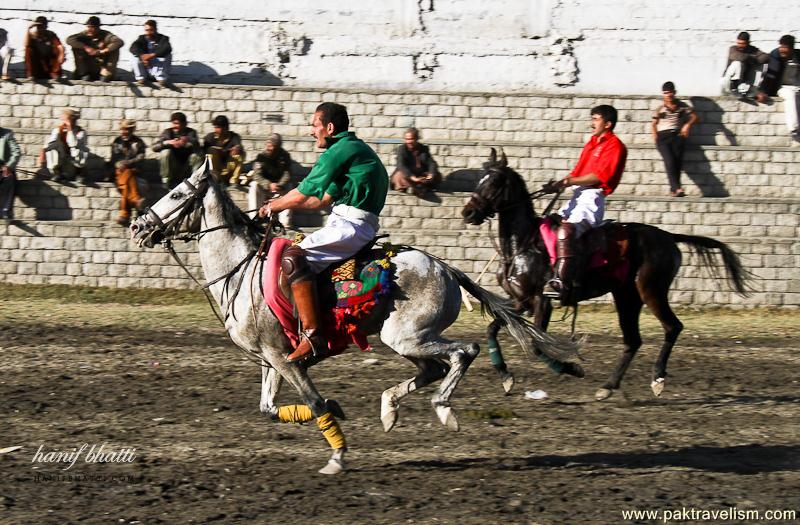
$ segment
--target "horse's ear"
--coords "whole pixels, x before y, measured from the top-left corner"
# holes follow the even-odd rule
[[[497,161],[497,153],[496,149],[492,146],[489,158],[489,164],[495,164]]]
[[[505,153],[501,147],[501,154],[500,165],[505,168],[506,167],[508,166],[508,162],[507,157]]]

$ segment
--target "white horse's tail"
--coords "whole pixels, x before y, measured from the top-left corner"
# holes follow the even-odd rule
[[[503,321],[511,334],[529,356],[533,357],[537,355],[537,350],[553,360],[563,362],[579,356],[579,344],[571,341],[556,338],[539,329],[535,325],[514,309],[511,301],[497,295],[481,287],[461,271],[447,264],[437,257],[427,254],[440,263],[446,271],[456,279],[460,285],[481,303],[482,313],[488,312],[493,318]]]

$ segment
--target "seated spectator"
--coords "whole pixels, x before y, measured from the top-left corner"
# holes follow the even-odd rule
[[[219,173],[220,179],[224,184],[230,183],[234,185],[238,183],[245,157],[240,135],[229,130],[229,119],[223,115],[216,116],[212,123],[214,131],[204,137],[203,148],[206,155],[210,155],[214,171]]]
[[[160,173],[162,179],[167,185],[171,190],[189,176],[194,168],[200,164],[199,143],[197,134],[194,129],[187,127],[187,120],[185,114],[178,112],[171,114],[171,128],[165,129],[152,145],[152,150],[160,154]]]
[[[722,79],[723,93],[738,96],[747,96],[753,86],[758,84],[761,76],[760,71],[762,66],[768,62],[769,55],[750,45],[750,35],[746,32],[740,32],[737,37],[736,44],[729,48],[726,67]]]
[[[397,167],[391,178],[391,184],[393,189],[404,192],[410,187],[415,196],[421,196],[437,187],[442,178],[437,165],[430,154],[428,146],[419,142],[419,131],[413,127],[406,130],[404,136],[404,144],[399,147],[397,153]]]
[[[59,126],[53,129],[45,145],[43,152],[46,165],[54,181],[66,180],[73,180],[78,176],[82,175],[89,153],[87,142],[87,133],[77,124],[80,117],[79,110],[67,108],[63,112]]]
[[[800,50],[794,49],[795,41],[794,37],[790,35],[783,35],[779,41],[779,47],[770,53],[767,70],[760,85],[757,100],[762,103],[767,101],[768,96],[780,96],[784,101],[784,108],[787,127],[793,139],[800,142],[800,128],[798,117],[800,110]]]
[[[14,50],[8,45],[8,32],[4,29],[0,28],[0,80],[12,80],[8,72]]]
[[[124,43],[118,36],[100,28],[100,19],[96,16],[90,16],[86,23],[86,30],[68,37],[67,44],[72,47],[75,59],[75,70],[73,78],[81,80],[94,81],[99,79],[105,82],[111,81],[115,74],[119,57],[119,50]]]
[[[246,184],[249,177],[248,209],[255,209],[260,207],[266,199],[283,195],[291,189],[290,182],[290,173],[291,159],[290,155],[282,146],[282,138],[280,134],[274,133],[267,140],[264,151],[258,154],[254,162],[254,169],[249,175],[242,178]],[[290,216],[290,210],[286,210],[279,213],[279,219],[285,226],[289,226]]]
[[[167,85],[171,66],[172,54],[171,44],[168,37],[157,32],[157,23],[153,20],[147,20],[144,25],[144,33],[130,46],[130,52],[133,56],[132,61],[132,69],[137,83],[143,85],[151,79],[155,79],[162,86]]]
[[[670,188],[670,195],[674,197],[684,197],[685,193],[680,181],[685,142],[693,125],[699,120],[695,110],[685,102],[676,98],[676,91],[674,83],[667,81],[662,86],[663,102],[659,104],[654,113],[652,123],[652,134],[658,150],[664,161]]]
[[[120,125],[120,135],[112,142],[110,164],[114,167],[116,184],[121,194],[120,213],[116,223],[126,227],[130,224],[131,209],[141,210],[145,201],[139,193],[136,175],[141,170],[141,165],[145,157],[146,146],[142,140],[134,134],[136,126],[134,120],[124,119]]]
[[[13,220],[13,207],[16,185],[16,176],[15,172],[16,166],[21,157],[21,150],[13,135],[11,130],[0,127],[0,219],[7,224]]]
[[[47,29],[48,21],[44,16],[39,16],[29,27],[24,39],[26,76],[33,80],[48,80],[60,78],[62,73],[62,65],[65,60],[65,49],[56,34]]]

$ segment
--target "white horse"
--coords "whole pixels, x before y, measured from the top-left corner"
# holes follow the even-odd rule
[[[211,293],[223,314],[225,327],[234,343],[262,363],[261,412],[277,420],[297,422],[315,419],[333,450],[332,456],[320,473],[333,474],[344,470],[345,440],[334,414],[342,417],[337,404],[323,399],[306,373],[308,364],[289,363],[285,358],[291,347],[277,319],[265,305],[260,281],[264,260],[254,256],[260,237],[259,231],[217,183],[207,160],[191,177],[169,192],[131,225],[131,238],[140,246],[150,247],[177,237],[182,224],[188,224],[199,244],[200,259]],[[505,300],[481,288],[458,270],[421,251],[408,249],[391,258],[395,268],[396,288],[370,318],[364,320],[363,329],[367,334],[378,334],[382,342],[418,367],[419,374],[384,391],[381,400],[381,420],[387,433],[397,423],[399,402],[406,395],[437,380],[443,379],[431,401],[439,420],[450,430],[458,430],[458,423],[449,400],[459,381],[479,351],[478,344],[445,339],[441,333],[457,319],[461,303],[459,284],[472,294],[492,316],[503,320],[522,347],[532,353],[534,346],[555,359],[564,360],[576,355],[577,348],[572,342],[561,342],[542,332],[516,313]],[[305,405],[276,406],[275,399],[284,378],[298,391]]]

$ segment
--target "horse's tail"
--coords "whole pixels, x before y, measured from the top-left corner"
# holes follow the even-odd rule
[[[539,329],[532,323],[515,310],[511,302],[481,287],[461,271],[447,264],[434,256],[430,256],[439,262],[442,266],[461,286],[481,303],[482,313],[488,312],[493,318],[503,321],[514,338],[523,348],[528,355],[532,357],[537,355],[537,350],[553,360],[563,362],[579,356],[579,345],[574,342],[556,338]]]
[[[738,254],[723,242],[708,237],[677,234],[672,234],[674,242],[689,244],[700,258],[702,266],[706,267],[715,279],[725,279],[720,274],[715,263],[714,250],[719,250],[726,270],[727,280],[734,290],[742,296],[749,296],[752,289],[749,282],[754,276],[742,266]]]

